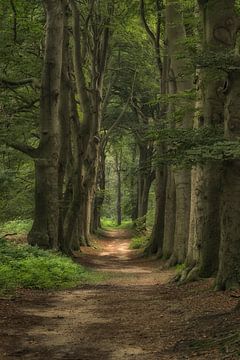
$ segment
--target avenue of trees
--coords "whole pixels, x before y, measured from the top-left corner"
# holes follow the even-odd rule
[[[151,224],[151,234],[145,253],[166,260],[166,266],[185,264],[178,281],[191,281],[203,277],[216,277],[216,288],[221,290],[239,288],[240,284],[240,79],[239,31],[240,27],[240,2],[232,0],[135,0],[131,1],[107,0],[11,0],[0,3],[0,158],[1,222],[16,218],[33,218],[33,224],[28,236],[28,243],[46,249],[58,249],[69,255],[82,246],[91,246],[91,236],[101,225],[101,216],[112,217],[114,212],[119,226],[124,218],[131,219],[135,225],[141,223],[143,229]]]

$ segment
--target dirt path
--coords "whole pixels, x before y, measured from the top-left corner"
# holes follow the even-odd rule
[[[231,353],[232,349],[236,350],[236,346],[222,348],[220,339],[239,328],[240,314],[233,311],[237,301],[230,293],[215,293],[210,290],[211,281],[204,281],[179,287],[168,283],[174,271],[161,270],[158,262],[137,257],[137,252],[129,250],[129,233],[125,231],[110,231],[107,238],[98,241],[98,249],[85,249],[85,253],[78,258],[80,263],[110,275],[104,282],[98,285],[84,286],[74,290],[51,293],[44,293],[24,291],[13,301],[0,299],[1,312],[0,331],[0,359],[49,360],[112,360],[124,359],[149,360],[182,359],[239,359],[240,355]]]

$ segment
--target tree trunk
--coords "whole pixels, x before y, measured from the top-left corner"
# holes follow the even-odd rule
[[[122,158],[121,153],[119,158],[118,153],[116,153],[115,162],[116,160],[116,166],[117,184],[117,201],[116,205],[117,215],[117,225],[121,225],[122,221],[122,191],[121,174],[121,168],[122,164],[121,163],[122,161],[121,156]]]
[[[63,32],[64,23],[63,18],[64,9],[60,0],[52,0],[50,1],[44,1],[47,16],[46,35],[44,63],[42,78],[42,82],[40,108],[40,143],[38,149],[38,154],[35,160],[36,177],[35,188],[35,211],[33,225],[31,230],[28,235],[28,242],[32,245],[37,245],[44,248],[58,248],[58,230],[59,212],[58,193],[59,149],[60,145],[59,128],[59,113],[60,91],[61,80]]]
[[[210,162],[202,167],[197,167],[196,182],[192,184],[192,190],[195,200],[192,204],[196,208],[191,210],[191,228],[189,240],[192,242],[187,262],[189,267],[190,273],[186,272],[185,278],[189,280],[194,280],[199,276],[209,277],[217,271],[218,265],[220,233],[220,201],[222,170],[222,165],[218,163]],[[234,1],[223,0],[217,1],[212,0],[205,2],[199,1],[204,29],[203,49],[211,52],[214,56],[221,57],[222,51],[227,51],[232,49],[231,35],[234,16]],[[223,126],[224,120],[224,96],[223,92],[226,82],[226,73],[222,70],[211,67],[200,71],[200,87],[202,91],[203,114],[200,118],[198,126]],[[196,249],[192,253],[191,249]]]
[[[149,193],[153,179],[154,179],[155,172],[153,172],[151,164],[152,163],[153,149],[153,145],[145,143],[147,144],[139,144],[139,162],[138,185],[138,218],[142,218],[146,217],[148,210],[148,205]]]
[[[162,12],[164,8],[163,2],[159,0],[156,1],[156,32],[154,33],[147,22],[145,11],[145,5],[144,0],[140,0],[140,16],[146,32],[153,45],[155,53],[159,79],[159,86],[160,94],[163,96],[167,94],[168,86],[168,72],[169,64],[168,57],[165,47],[162,54],[160,42],[161,37],[162,17]],[[156,206],[154,224],[151,235],[150,243],[146,251],[150,253],[157,253],[162,256],[165,216],[166,193],[167,177],[167,167],[161,165],[156,167],[156,186],[155,190],[156,196]],[[162,128],[164,127],[164,119],[166,118],[167,108],[166,104],[163,102],[159,105],[159,109],[157,119],[155,119],[155,123]],[[163,155],[165,149],[163,145],[160,144],[155,146],[156,151]]]
[[[185,61],[178,56],[182,50],[182,44],[186,37],[185,29],[181,9],[181,5],[174,0],[168,0],[166,10],[166,21],[168,45],[168,50],[169,58],[171,63],[170,68],[170,77],[172,84],[170,88],[172,93],[179,96],[179,105],[175,104],[172,108],[176,111],[180,109],[186,108],[180,121],[176,119],[175,124],[176,128],[191,128],[193,121],[193,104],[186,104],[186,100],[184,100],[184,93],[192,89],[193,85],[192,78],[184,74],[185,65]],[[189,227],[190,204],[191,192],[191,171],[188,169],[181,169],[175,168],[173,171],[176,195],[176,207],[174,245],[174,252],[170,261],[171,265],[184,262],[187,254],[187,246]]]
[[[130,178],[131,196],[131,218],[133,222],[137,219],[138,215],[138,185],[136,180],[135,171],[133,171],[134,165],[136,161],[136,159],[137,147],[135,143],[133,148],[132,155],[132,169],[130,174]]]
[[[92,231],[94,232],[99,228],[101,228],[101,211],[105,198],[105,189],[106,183],[105,185],[106,179],[105,175],[106,169],[105,170],[106,164],[106,160],[105,149],[101,146],[99,161],[98,173],[97,186],[97,190],[96,195],[94,199],[93,213],[92,218]]]
[[[163,253],[162,255],[164,259],[168,259],[172,256],[174,249],[174,236],[175,232],[176,214],[176,192],[173,171],[171,167],[168,167],[167,180],[166,194],[165,217],[164,232]]]
[[[60,248],[64,251],[64,231],[63,227],[64,221],[64,217],[66,213],[66,206],[65,199],[64,195],[66,191],[67,185],[66,181],[68,181],[67,176],[67,165],[71,157],[70,153],[71,143],[70,119],[71,115],[70,103],[71,89],[69,62],[70,61],[69,50],[69,32],[68,27],[67,6],[63,1],[64,7],[64,34],[63,43],[62,66],[61,84],[60,95],[59,119],[60,125],[60,147],[59,162],[58,181],[59,203],[59,216],[58,239]]]
[[[164,234],[165,208],[166,196],[167,169],[166,167],[167,166],[157,167],[156,174],[156,188],[155,193],[156,191],[156,205],[154,225],[151,236],[150,253],[154,254],[158,253],[159,256],[162,256],[162,253]]]
[[[80,155],[79,153],[80,162],[79,166],[80,182],[80,192],[82,197],[77,210],[81,217],[79,223],[79,235],[83,242],[89,245],[90,239],[91,218],[92,212],[93,200],[95,196],[98,167],[100,143],[100,129],[102,117],[102,101],[103,79],[106,65],[108,44],[110,35],[109,23],[112,15],[112,7],[108,6],[109,13],[103,15],[100,11],[97,3],[93,2],[91,7],[89,3],[89,15],[92,21],[86,18],[86,26],[92,27],[86,31],[80,23],[80,14],[77,2],[71,0],[71,7],[73,14],[73,25],[74,53],[73,60],[77,91],[80,102],[80,106],[82,117],[78,131],[78,135],[80,139],[81,147],[79,147]],[[86,66],[86,58],[85,49],[83,45],[90,42],[92,45],[92,51],[90,51],[88,60],[90,66]],[[104,30],[102,30],[102,24],[104,24]],[[89,82],[91,90],[89,92]]]
[[[240,159],[225,161],[224,168],[221,208],[221,231],[220,260],[216,283],[216,288],[221,290],[232,289],[238,289],[240,286],[240,235],[239,231],[240,227],[240,208],[239,204],[240,196]],[[240,106],[239,102],[240,94],[240,71],[235,71],[229,75],[229,93],[226,105],[225,130],[225,138],[233,141],[239,139],[240,133]]]

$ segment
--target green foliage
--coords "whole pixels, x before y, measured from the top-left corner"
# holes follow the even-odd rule
[[[145,232],[146,228],[146,216],[141,217],[137,218],[134,222],[134,228],[137,233],[141,234]]]
[[[117,225],[117,223],[115,219],[109,218],[105,218],[105,217],[101,219],[101,224],[104,230],[105,229],[131,229],[133,226],[132,221],[127,219],[123,220],[121,225]]]
[[[182,263],[184,264],[177,264],[175,267],[177,273],[180,274],[186,269],[186,264]]]
[[[0,217],[0,223],[9,220],[21,217],[24,218],[31,218],[33,214],[34,192],[34,165],[32,161],[25,156],[1,145],[0,150],[0,191],[1,195],[0,200],[0,206],[1,210]]]
[[[129,248],[132,249],[140,249],[144,248],[148,245],[149,241],[149,238],[145,236],[140,236],[142,237],[134,237],[131,241]]]
[[[23,235],[29,232],[31,228],[32,222],[32,220],[30,219],[24,219],[24,220],[19,218],[19,219],[12,220],[4,223],[2,224],[0,224],[0,236],[2,236],[6,234],[11,234],[15,233],[19,235]]]
[[[225,161],[240,158],[240,140],[231,141],[224,139],[222,127],[216,128],[206,126],[198,129],[163,129],[156,131],[154,130],[150,131],[148,136],[152,136],[157,141],[165,146],[165,151],[162,156],[156,152],[155,159],[156,164],[168,164],[180,166],[192,166],[198,164],[203,164],[209,161]]]
[[[101,276],[94,272],[90,272],[83,267],[74,263],[71,259],[53,252],[42,250],[36,247],[32,247],[27,245],[17,245],[6,240],[0,238],[0,291],[4,292],[16,290],[18,288],[47,289],[62,289],[76,286],[81,283],[95,282],[100,280]]]

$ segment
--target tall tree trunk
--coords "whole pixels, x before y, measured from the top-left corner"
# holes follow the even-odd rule
[[[80,107],[82,114],[78,135],[81,140],[80,158],[79,169],[81,183],[80,188],[82,200],[78,205],[78,213],[80,213],[79,226],[79,235],[83,243],[89,244],[90,238],[91,219],[93,202],[95,196],[98,167],[100,143],[100,130],[102,114],[102,101],[103,79],[106,65],[108,44],[110,35],[109,25],[112,14],[112,7],[108,6],[109,14],[104,14],[105,18],[100,14],[98,5],[94,2],[89,7],[89,15],[91,22],[87,16],[85,25],[90,27],[87,31],[83,30],[79,9],[76,1],[71,0],[71,7],[73,15],[73,25],[74,53],[73,60],[77,91],[80,102]],[[84,45],[90,41],[92,44],[92,50],[89,54],[90,67],[86,66],[86,54]],[[91,92],[86,83],[90,81]],[[87,75],[87,68],[91,69]],[[104,23],[104,29],[101,28]],[[92,37],[89,40],[88,36]]]
[[[92,230],[93,232],[97,230],[99,228],[101,228],[101,211],[105,198],[105,193],[106,179],[105,175],[106,169],[105,170],[106,164],[106,160],[105,149],[101,147],[99,161],[98,173],[97,186],[97,191],[94,200],[94,202],[92,220]]]
[[[64,35],[63,42],[62,65],[61,85],[60,94],[59,119],[60,123],[60,147],[59,162],[58,181],[59,203],[59,219],[58,236],[59,244],[60,248],[64,251],[64,229],[63,231],[64,218],[66,211],[65,207],[70,203],[66,204],[64,195],[67,190],[68,175],[67,170],[67,165],[70,160],[71,154],[70,155],[71,139],[70,122],[71,114],[70,103],[71,89],[70,74],[69,63],[70,59],[69,48],[69,39],[68,20],[67,11],[68,13],[67,2],[63,1],[64,9]]]
[[[220,250],[219,267],[216,282],[216,288],[221,290],[232,289],[238,289],[240,285],[240,235],[239,231],[240,225],[240,159],[230,160],[225,162],[224,166],[223,183],[221,207],[221,241]],[[229,89],[229,93],[226,105],[225,132],[225,138],[233,141],[239,139],[240,133],[240,106],[239,102],[240,96],[240,73],[238,69],[230,74],[228,83]],[[233,41],[235,40],[233,35]]]
[[[185,61],[178,56],[182,50],[182,44],[186,37],[185,29],[181,9],[181,5],[174,0],[168,0],[166,10],[166,21],[168,45],[168,52],[171,65],[170,66],[170,76],[173,86],[171,87],[172,91],[175,95],[179,95],[179,101],[180,105],[175,104],[175,111],[184,107],[187,108],[181,120],[175,122],[176,128],[191,128],[193,121],[193,105],[187,106],[184,100],[184,93],[192,89],[193,83],[190,76],[184,75]],[[190,203],[191,193],[191,173],[189,169],[181,169],[175,168],[173,172],[176,195],[176,207],[174,245],[174,252],[170,261],[172,266],[175,263],[183,263],[186,257],[189,226]]]
[[[153,180],[155,176],[155,172],[153,171],[151,166],[153,153],[153,148],[152,144],[144,143],[139,145],[139,162],[138,185],[138,218],[142,218],[146,217],[148,209],[148,205],[149,193],[151,186]]]
[[[121,175],[122,159],[122,155],[120,152],[120,157],[118,153],[116,153],[115,162],[116,160],[116,167],[117,185],[117,201],[116,205],[117,215],[117,225],[121,225],[122,221],[122,188]]]
[[[58,248],[58,229],[59,213],[58,192],[59,150],[60,146],[59,127],[59,109],[61,80],[64,16],[63,16],[64,11],[61,0],[52,0],[50,1],[43,1],[46,9],[47,19],[44,64],[42,76],[42,82],[40,108],[40,143],[37,151],[38,153],[35,159],[36,178],[35,187],[35,209],[34,220],[32,228],[28,235],[28,242],[32,245],[37,245],[44,248]]]
[[[133,222],[137,219],[138,215],[138,196],[137,191],[138,193],[138,188],[135,173],[135,169],[133,172],[135,162],[136,162],[137,147],[135,143],[132,152],[132,169],[129,175],[130,176],[131,200],[131,218]]]
[[[200,276],[209,277],[217,271],[218,267],[220,234],[220,202],[222,171],[222,164],[214,162],[208,162],[208,164],[196,167],[195,181],[192,185],[192,191],[194,199],[192,203],[191,215],[189,240],[190,244],[187,264],[191,273],[187,271],[183,279],[193,280]],[[227,51],[232,49],[232,45],[231,34],[233,26],[232,20],[234,17],[234,1],[220,0],[216,5],[216,1],[211,0],[207,2],[203,1],[199,1],[201,11],[204,30],[203,49],[209,51],[217,57],[221,57],[222,51]],[[199,119],[199,126],[223,127],[224,121],[224,96],[223,92],[226,82],[226,73],[222,70],[211,67],[200,71],[200,87],[202,91],[203,112]]]
[[[160,42],[161,36],[161,29],[163,18],[162,14],[164,7],[163,0],[156,0],[156,29],[155,34],[147,22],[145,11],[145,0],[140,0],[140,14],[143,25],[152,43],[154,48],[159,79],[159,86],[160,94],[164,96],[167,94],[168,84],[168,58],[165,47],[162,55],[161,50]],[[156,171],[155,191],[156,205],[154,224],[151,235],[150,243],[146,251],[154,254],[158,253],[159,256],[162,256],[163,243],[164,237],[165,212],[167,177],[167,168],[164,164],[163,166],[157,166]],[[156,121],[157,125],[163,127],[164,119],[166,118],[167,106],[162,102],[159,107],[158,119]],[[165,150],[163,144],[155,146],[157,152],[163,154]]]
[[[166,198],[164,226],[164,234],[163,251],[162,255],[164,259],[169,259],[172,255],[174,251],[174,239],[176,219],[176,191],[174,179],[173,169],[169,166],[167,170],[168,171],[167,175]]]
[[[164,229],[165,215],[166,195],[167,173],[167,166],[163,166],[156,169],[156,187],[155,194],[156,202],[155,217],[154,224],[151,236],[150,253],[157,254],[161,257],[162,253],[164,237]]]

